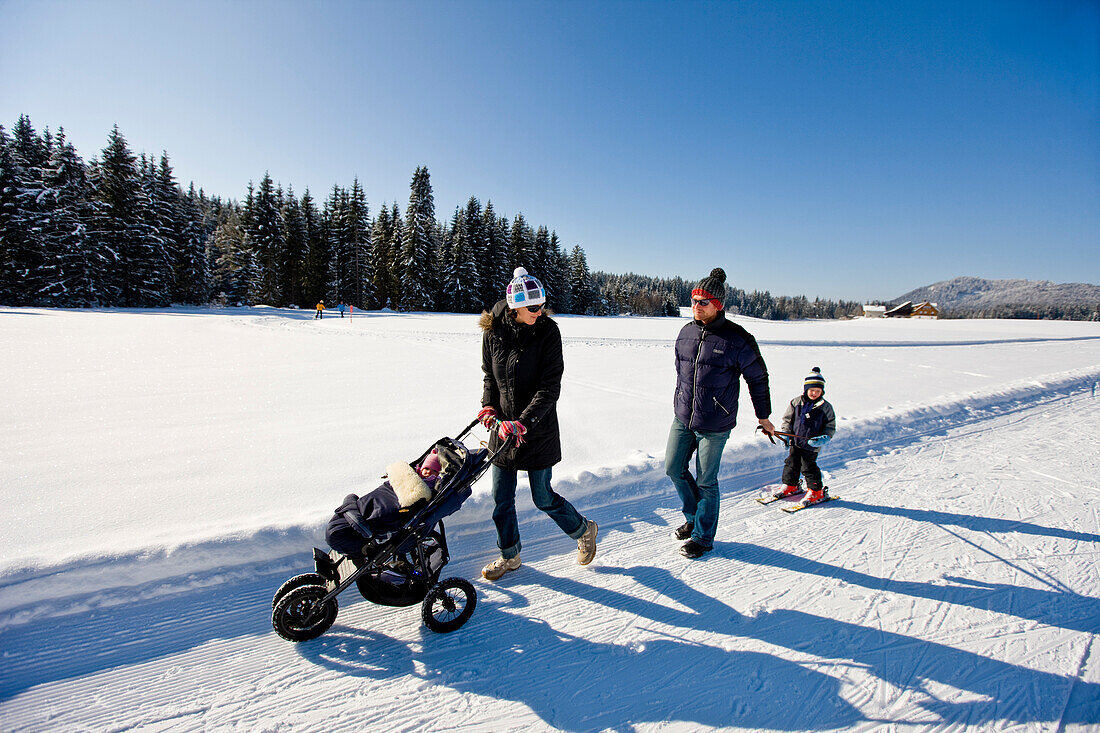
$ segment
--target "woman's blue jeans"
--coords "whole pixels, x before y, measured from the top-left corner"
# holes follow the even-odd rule
[[[515,502],[518,471],[492,466],[492,493],[495,504],[493,516],[498,538],[497,543],[503,557],[509,559],[519,555],[521,548]],[[527,471],[533,501],[535,506],[550,516],[564,533],[574,539],[579,539],[587,528],[587,521],[569,502],[552,490],[550,485],[552,468]]]
[[[676,488],[681,498],[686,521],[694,524],[691,540],[707,548],[712,548],[717,527],[720,500],[718,478],[722,453],[731,431],[708,432],[689,429],[675,417],[669,433],[665,460],[666,472]],[[689,472],[689,465],[692,454],[696,454],[696,477]]]

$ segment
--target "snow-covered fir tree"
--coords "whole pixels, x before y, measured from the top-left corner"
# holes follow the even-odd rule
[[[175,267],[175,301],[186,304],[200,304],[208,301],[210,294],[210,275],[205,252],[205,244],[208,237],[206,217],[203,211],[203,202],[191,183],[187,193],[180,198],[181,228],[176,238],[177,244]]]
[[[587,263],[586,255],[579,245],[574,247],[569,258],[570,272],[569,280],[572,297],[573,313],[583,314],[589,314],[595,305],[596,294],[593,288],[591,276]]]
[[[251,250],[258,277],[251,284],[250,300],[254,303],[280,305],[282,296],[282,274],[279,265],[283,258],[282,252],[285,245],[285,240],[280,213],[282,193],[278,193],[269,172],[265,172],[258,188],[250,192],[242,216],[242,223],[247,243]]]
[[[509,259],[513,269],[517,267],[523,267],[536,277],[541,278],[543,274],[534,258],[534,234],[522,213],[517,213],[512,220],[509,236]]]
[[[43,266],[43,287],[39,294],[49,305],[88,307],[104,304],[108,296],[103,284],[114,263],[108,252],[89,237],[86,222],[91,219],[92,199],[86,168],[75,149],[65,138],[64,129],[60,127],[48,161],[41,171],[44,188],[48,194],[40,203],[49,210],[43,234],[46,256]]]
[[[44,222],[40,204],[43,187],[41,181],[41,169],[48,159],[46,144],[36,133],[28,117],[21,115],[14,128],[11,139],[3,137],[0,164],[0,181],[2,185],[0,205],[0,269],[0,292],[5,293],[9,303],[24,305],[37,303],[44,284],[41,268],[44,257],[42,237]]]
[[[486,234],[484,228],[483,213],[480,201],[472,195],[468,200],[463,213],[466,237],[466,244],[470,261],[469,287],[472,292],[471,299],[471,308],[468,312],[479,312],[490,304],[484,300],[484,279],[487,266],[486,260],[487,248]]]
[[[482,216],[482,234],[485,244],[485,252],[481,277],[481,300],[483,309],[489,309],[498,301],[504,297],[505,289],[511,277],[511,271],[507,254],[507,220],[497,218],[491,201],[487,201]]]
[[[92,169],[93,190],[100,204],[93,213],[89,234],[110,253],[117,264],[107,286],[116,293],[115,304],[130,307],[165,306],[170,299],[165,272],[168,260],[163,242],[153,225],[148,190],[148,165],[144,177],[137,166],[137,159],[130,150],[128,144],[116,125],[112,130],[98,162]]]
[[[307,306],[303,291],[306,263],[309,253],[309,245],[305,219],[301,203],[295,196],[292,187],[288,187],[280,211],[281,223],[285,239],[279,265],[284,275],[281,279],[283,284],[283,290],[280,303]]]
[[[477,267],[475,250],[465,209],[456,208],[453,224],[454,231],[451,244],[450,258],[447,273],[450,278],[449,293],[451,311],[462,313],[475,313],[481,310]],[[473,227],[476,232],[480,227],[480,217],[475,215]]]
[[[428,169],[423,166],[417,168],[412,179],[409,204],[405,214],[405,225],[403,235],[402,264],[403,273],[399,303],[402,310],[411,311],[432,310],[435,305],[432,298],[433,288],[433,273],[437,267],[433,256],[437,248],[435,239],[437,224],[435,220],[434,200]]]
[[[331,252],[325,230],[324,218],[307,188],[301,200],[300,206],[307,246],[307,254],[304,266],[302,289],[304,301],[301,305],[311,307],[320,300],[331,299],[328,287],[331,264]]]
[[[556,230],[550,234],[547,266],[546,285],[548,292],[548,299],[552,308],[563,313],[572,313],[572,301],[571,290],[569,282],[568,259],[561,246]]]
[[[351,298],[343,299],[342,302],[352,304],[360,308],[376,308],[375,300],[371,234],[371,225],[368,206],[363,189],[356,177],[348,197],[347,223],[351,253],[354,262],[353,273],[353,293]]]

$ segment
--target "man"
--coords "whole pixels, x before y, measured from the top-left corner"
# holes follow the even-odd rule
[[[675,417],[670,430],[666,454],[666,471],[681,497],[686,522],[675,530],[676,539],[688,540],[679,550],[686,558],[699,558],[713,548],[719,511],[718,475],[723,448],[736,421],[741,375],[745,378],[758,422],[768,434],[776,430],[769,419],[771,408],[767,369],[754,337],[743,328],[725,317],[726,273],[720,268],[714,268],[709,275],[698,282],[692,292],[692,322],[682,327],[675,344],[677,384],[674,400]],[[688,470],[692,454],[697,452],[695,477]]]

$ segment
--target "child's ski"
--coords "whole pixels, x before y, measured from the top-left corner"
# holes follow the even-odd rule
[[[798,487],[798,491],[785,495],[781,493],[785,487],[783,484],[772,485],[773,489],[766,490],[755,498],[758,502],[765,505],[782,500],[796,500],[806,493],[800,479]]]
[[[781,508],[784,512],[793,513],[803,509],[815,506],[834,500],[838,499],[841,497],[827,494],[824,498],[816,502],[809,504],[796,503],[791,506],[786,506]]]
[[[800,491],[784,496],[777,496],[774,494],[770,494],[756,497],[756,500],[760,503],[764,505],[787,499],[792,499],[798,498],[806,493],[804,491]]]

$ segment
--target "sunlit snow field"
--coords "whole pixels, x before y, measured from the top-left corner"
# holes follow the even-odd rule
[[[320,640],[294,647],[273,636],[266,617],[272,587],[303,566],[329,515],[345,494],[375,487],[386,463],[414,458],[437,437],[459,433],[481,407],[480,332],[472,315],[367,313],[350,318],[273,309],[90,311],[0,308],[0,383],[5,384],[0,423],[0,624],[7,667],[0,675],[0,729],[147,727],[164,730],[230,726],[332,730],[379,726],[400,730],[658,728],[801,729],[907,727],[1058,729],[1100,722],[1100,655],[1089,653],[1100,624],[1099,550],[1100,324],[1067,322],[870,320],[784,323],[735,318],[757,337],[771,376],[774,421],[813,365],[822,367],[839,432],[820,459],[839,502],[790,516],[750,499],[778,477],[783,453],[757,434],[746,390],[722,470],[723,509],[715,553],[696,564],[679,557],[668,530],[681,519],[662,465],[674,386],[672,342],[685,319],[556,317],[565,340],[565,374],[559,407],[564,459],[554,470],[556,488],[601,524],[600,552],[590,569],[573,565],[570,542],[520,500],[525,566],[495,587],[477,578],[481,604],[468,626],[444,638],[421,631],[415,613],[370,606],[345,593],[336,627]],[[449,524],[455,558],[447,570],[472,579],[495,551],[485,479]],[[588,663],[602,666],[605,681],[571,687]],[[150,692],[140,680],[171,668],[179,678]],[[791,686],[810,686],[813,704],[792,709]],[[89,707],[97,689],[121,681],[123,692]],[[522,690],[497,678],[500,664],[524,678]],[[130,654],[109,641],[118,632],[138,646]],[[704,676],[699,703],[685,679]],[[187,626],[222,619],[210,633]],[[63,655],[65,644],[92,655]],[[246,653],[254,665],[228,662]]]

